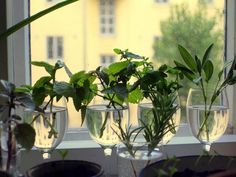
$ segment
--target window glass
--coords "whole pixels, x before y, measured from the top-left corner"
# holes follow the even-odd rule
[[[101,66],[106,67],[113,63],[115,60],[115,56],[111,55],[102,55],[100,58],[100,62],[101,60],[100,64]]]
[[[180,44],[190,50],[193,55],[196,54],[202,56],[208,46],[214,42],[214,49],[212,55],[214,62],[220,63],[216,66],[222,66],[223,57],[224,35],[224,1],[209,1],[212,5],[208,5],[205,0],[155,0],[155,2],[168,2],[165,6],[159,5],[152,0],[141,1],[131,0],[96,0],[92,1],[81,1],[77,2],[50,14],[45,18],[38,20],[31,25],[31,46],[32,60],[40,60],[45,61],[50,58],[55,59],[48,61],[53,63],[57,59],[62,58],[67,65],[73,72],[96,69],[100,65],[106,65],[115,61],[115,55],[112,53],[114,48],[128,49],[133,52],[150,58],[157,67],[164,62],[173,66],[173,60],[179,60],[180,56],[177,50],[177,45]],[[73,109],[73,104],[68,102],[69,114],[69,127],[80,127],[80,114]],[[30,9],[31,15],[54,4],[40,0],[31,0],[31,5]],[[182,109],[182,121],[185,122],[184,109],[187,93],[190,86],[189,82],[183,81],[184,87],[180,93]],[[32,82],[34,83],[42,74],[42,68],[32,67]],[[135,124],[137,117],[135,106],[131,105],[131,123]],[[58,73],[58,80],[64,80],[69,78],[63,70]]]
[[[99,15],[101,20],[100,21],[100,31],[102,35],[111,34],[115,33],[114,32],[114,25],[116,25],[112,22],[114,22],[115,15],[114,17],[115,5],[115,0],[100,0],[100,13]]]

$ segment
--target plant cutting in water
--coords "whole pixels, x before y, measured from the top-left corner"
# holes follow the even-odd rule
[[[172,68],[165,65],[161,65],[157,70],[148,71],[144,76],[140,78],[140,88],[145,98],[151,101],[152,106],[150,111],[151,111],[152,116],[145,117],[148,113],[142,118],[139,120],[144,127],[144,137],[147,142],[149,142],[149,155],[153,150],[153,149],[160,145],[162,141],[164,141],[165,136],[170,132],[175,135],[176,131],[176,126],[173,117],[176,112],[179,108],[179,106],[176,102],[178,98],[176,97],[178,96],[177,92],[181,86],[178,82],[178,72]],[[143,115],[142,111],[140,114]]]
[[[61,69],[64,65],[61,61],[57,61],[54,66],[46,62],[32,61],[31,64],[39,67],[43,67],[47,72],[50,75],[46,76],[43,76],[37,80],[33,86],[27,85],[22,86],[17,89],[23,92],[27,93],[32,94],[32,96],[36,106],[35,109],[38,113],[34,116],[31,122],[32,125],[34,121],[35,121],[41,116],[42,116],[44,120],[50,128],[50,130],[48,134],[48,138],[51,138],[53,135],[56,139],[57,137],[57,133],[54,129],[54,126],[56,117],[56,113],[53,109],[53,108],[55,101],[57,102],[64,96],[55,91],[55,86],[57,82],[56,80],[56,76],[57,70]],[[48,108],[50,114],[51,112],[52,114],[52,119],[55,120],[51,123],[49,120],[49,117],[46,116],[45,112]]]
[[[140,119],[140,124],[138,128],[133,129],[131,125],[125,129],[119,126],[120,134],[117,134],[126,148],[128,153],[131,158],[130,162],[135,176],[138,176],[131,159],[136,159],[136,153],[143,150],[144,146],[148,145],[147,153],[147,157],[151,159],[153,154],[152,153],[161,142],[164,136],[170,132],[174,134],[176,130],[176,126],[173,120],[173,116],[179,108],[179,105],[175,104],[177,97],[177,90],[181,87],[178,80],[179,71],[165,65],[162,65],[159,69],[155,70],[152,64],[148,60],[148,58],[142,57],[136,54],[127,51],[122,51],[117,49],[116,53],[121,55],[121,58],[126,59],[126,61],[132,61],[139,67],[133,71],[131,76],[135,78],[133,85],[129,89],[129,93],[135,90],[136,95],[139,99],[139,103],[141,99],[145,98],[151,101],[151,108],[147,111],[149,111],[148,115],[146,119]],[[147,144],[136,147],[135,143],[136,139],[141,132]],[[147,165],[150,161],[149,159]]]
[[[100,67],[97,68],[94,72],[100,82],[101,86],[102,86],[102,90],[97,90],[97,91],[96,95],[101,97],[105,100],[108,101],[107,105],[108,109],[109,107],[113,107],[116,109],[117,106],[124,107],[124,102],[125,104],[132,103],[137,103],[141,100],[142,96],[140,91],[137,89],[131,89],[132,84],[131,81],[132,79],[134,74],[143,63],[146,59],[145,58],[132,53],[127,50],[123,51],[119,49],[114,49],[115,54],[121,54],[121,57],[119,62],[117,62],[113,63],[106,68]],[[107,119],[107,115],[101,129],[101,135],[99,136],[102,136],[106,123]],[[121,129],[121,114],[119,110],[118,113],[118,123]],[[140,60],[133,60],[134,58],[137,59],[137,58]]]
[[[7,139],[7,158],[6,171],[10,171],[11,160],[14,152],[15,154],[16,152],[16,142],[14,142],[13,137],[14,136],[19,144],[24,148],[28,149],[27,150],[31,149],[34,144],[35,138],[35,132],[34,130],[29,124],[20,122],[23,120],[20,115],[16,114],[15,110],[19,107],[22,107],[27,108],[32,110],[36,107],[32,99],[31,95],[28,94],[20,91],[19,89],[15,87],[15,85],[9,82],[4,80],[0,80],[0,119],[3,123],[2,127],[7,126]],[[12,127],[12,123],[14,123],[15,124],[14,128]]]
[[[178,110],[180,105],[174,104],[177,98],[176,94],[178,90],[181,86],[178,82],[178,78],[179,72],[172,68],[165,65],[160,66],[159,69],[155,70],[152,64],[148,62],[148,58],[142,57],[136,54],[130,53],[126,56],[125,51],[119,51],[118,55],[119,54],[128,61],[136,59],[137,60],[144,59],[138,63],[141,69],[135,70],[132,74],[137,80],[129,90],[135,90],[139,94],[139,98],[145,98],[150,100],[152,104],[151,112],[153,116],[148,118],[148,120],[138,120],[141,122],[141,126],[140,126],[143,131],[144,138],[149,145],[149,150],[148,154],[150,155],[151,153],[157,146],[161,141],[164,136],[169,132],[175,133],[176,124],[175,126],[172,119],[173,114]],[[122,130],[124,136],[121,137],[123,142],[129,142],[130,140],[126,138],[131,136],[126,136],[133,132],[128,131]]]
[[[210,138],[209,135],[209,121],[212,109],[214,104],[219,96],[228,85],[232,85],[236,83],[236,77],[234,73],[236,61],[235,58],[233,62],[234,63],[230,62],[226,63],[224,67],[217,73],[214,72],[216,67],[210,59],[210,53],[213,47],[212,43],[206,50],[201,60],[196,54],[194,58],[183,46],[179,45],[178,48],[181,56],[184,62],[184,64],[174,61],[176,65],[176,69],[180,70],[184,76],[194,83],[200,91],[204,101],[204,119],[201,124],[199,130],[197,134],[198,139],[203,131],[205,132],[207,137],[206,137],[208,142]],[[226,68],[231,65],[231,67],[228,72],[227,76],[223,80],[223,74]],[[209,89],[213,90],[213,93],[210,95]]]
[[[74,106],[77,111],[81,111],[82,124],[83,124],[85,117],[87,105],[91,102],[95,95],[94,90],[96,90],[97,86],[94,82],[96,78],[91,72],[80,71],[74,74],[72,74],[68,67],[64,64],[67,73],[70,78],[69,82],[61,81],[56,83],[54,88],[55,92],[63,96],[68,99],[71,98],[73,102]]]

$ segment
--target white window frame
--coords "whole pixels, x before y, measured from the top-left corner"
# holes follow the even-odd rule
[[[29,45],[29,34],[28,27],[26,27],[19,31],[12,36],[8,38],[8,52],[9,50],[8,59],[8,64],[9,72],[12,68],[12,64],[15,71],[12,75],[11,71],[9,74],[10,75],[9,80],[18,83],[30,83]],[[73,131],[66,136],[71,140],[65,141],[57,148],[67,149],[71,150],[70,151],[68,158],[75,159],[76,157],[83,160],[93,161],[103,165],[107,162],[112,163],[110,171],[117,172],[116,164],[115,164],[117,157],[114,152],[110,161],[105,160],[105,158],[101,149],[97,144],[90,140],[87,131],[80,131],[80,139],[73,140],[72,135],[79,135],[78,134],[78,130],[74,130],[77,132],[74,134]],[[226,0],[227,4],[227,14],[226,19],[227,23],[226,30],[226,58],[233,59],[236,54],[236,23],[234,19],[236,19],[236,0]],[[175,137],[171,143],[165,146],[165,150],[169,156],[174,155],[189,155],[200,154],[202,151],[199,143],[191,137]],[[20,20],[19,17],[26,17],[28,13],[24,11],[29,8],[27,8],[28,4],[28,0],[7,0],[7,8],[8,26],[10,26],[16,22]],[[236,147],[235,137],[236,135],[229,135],[221,137],[221,140],[216,143],[214,148],[222,153],[226,155],[234,155]],[[23,165],[21,167],[23,171],[34,165],[42,162],[42,159],[40,155],[37,151],[25,152],[22,157],[23,162],[27,162],[30,158],[30,164],[26,163],[20,163]],[[236,108],[236,85],[229,88],[229,101],[232,108]],[[56,150],[53,156],[51,160],[60,159]],[[232,109],[231,117],[236,117],[236,109]],[[24,70],[23,77],[18,78],[19,74]],[[22,66],[23,68],[19,71],[16,66]],[[22,60],[21,58],[25,58],[27,60]],[[236,119],[234,119],[234,123],[236,123]],[[75,136],[76,138],[79,136]]]
[[[29,34],[29,28],[27,25],[25,28],[21,29],[15,33],[8,37],[7,41],[8,55],[8,66],[6,66],[8,69],[8,80],[13,82],[17,85],[24,84],[29,84],[31,83],[30,74],[30,61]],[[28,0],[7,0],[7,26],[9,27],[23,19],[27,17],[29,12],[25,9],[28,9]],[[23,67],[21,68],[17,67],[19,66]]]

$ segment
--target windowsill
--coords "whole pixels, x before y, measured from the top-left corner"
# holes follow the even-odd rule
[[[80,149],[97,148],[101,148],[96,142],[91,139],[89,140],[78,140],[64,141],[56,148],[59,149]],[[200,145],[200,143],[195,137],[191,136],[185,136],[181,137],[175,137],[166,145],[164,146],[169,146],[176,145],[180,146],[185,145]],[[229,143],[236,143],[236,135],[223,135],[218,141],[214,142],[214,144]]]
[[[91,161],[99,164],[105,168],[109,167],[113,174],[117,174],[117,160],[116,149],[114,149],[111,157],[105,157],[101,148],[97,143],[92,140],[70,140],[72,141],[67,140],[62,142],[52,154],[51,160],[62,160],[57,150],[68,150],[68,154],[65,159],[82,160]],[[195,138],[191,136],[185,137],[174,137],[173,140],[166,145],[162,149],[164,154],[163,158],[167,157],[176,156],[181,156],[198,155],[203,153],[201,144]],[[221,155],[225,155],[236,156],[236,135],[225,135],[212,145],[212,149]],[[21,163],[21,171],[25,172],[25,171],[31,167],[49,160],[43,160],[40,152],[36,150],[28,151],[22,151],[21,161],[25,163]],[[109,163],[109,165],[106,164]]]

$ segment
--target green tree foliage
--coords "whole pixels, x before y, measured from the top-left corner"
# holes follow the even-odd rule
[[[194,56],[195,55],[202,57],[204,53],[206,48],[212,43],[214,43],[214,47],[210,56],[215,62],[220,63],[215,65],[220,67],[215,69],[216,72],[219,72],[222,60],[223,52],[223,23],[221,24],[223,19],[221,14],[219,10],[215,10],[215,14],[209,16],[207,6],[203,1],[199,1],[198,6],[194,10],[190,8],[187,4],[175,5],[171,7],[170,15],[169,18],[164,21],[162,21],[160,26],[162,35],[159,39],[155,40],[153,48],[154,48],[154,57],[158,63],[174,64],[173,63],[174,60],[181,62],[181,58],[180,54],[178,50],[178,44],[188,48],[189,52]],[[189,87],[191,87],[191,83],[184,79],[184,89],[181,90],[181,101],[183,106],[186,99]]]
[[[223,46],[223,25],[221,28],[219,23],[222,21],[222,16],[219,11],[216,11],[215,15],[209,17],[207,10],[207,6],[203,2],[199,2],[198,6],[193,12],[186,4],[176,5],[171,7],[171,12],[170,17],[166,20],[161,22],[161,31],[162,35],[161,38],[156,40],[154,44],[154,57],[160,62],[165,62],[172,63],[174,59],[181,61],[180,56],[178,50],[178,43],[185,47],[189,50],[191,54],[199,54],[201,57],[204,53],[206,48],[212,43],[214,43],[214,48],[211,57],[218,58],[220,57]]]

